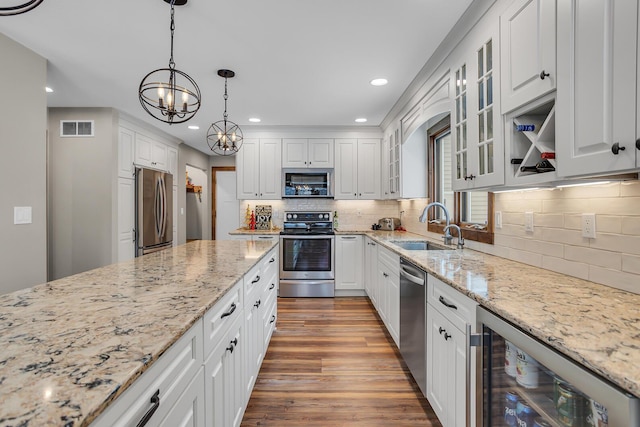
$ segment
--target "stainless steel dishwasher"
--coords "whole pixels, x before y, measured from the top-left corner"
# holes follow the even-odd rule
[[[424,396],[426,397],[426,295],[427,277],[426,272],[401,257],[400,262],[400,351],[406,364]]]

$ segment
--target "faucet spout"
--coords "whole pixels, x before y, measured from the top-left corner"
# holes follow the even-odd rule
[[[450,215],[448,210],[445,205],[439,202],[430,202],[424,209],[419,219],[420,222],[424,223],[427,221],[428,215],[428,210],[432,207],[438,207],[442,209],[444,213],[445,216],[446,226],[450,226]]]

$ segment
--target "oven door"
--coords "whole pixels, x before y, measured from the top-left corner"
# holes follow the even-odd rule
[[[289,280],[295,279],[302,280],[334,280],[334,236],[322,235],[280,235],[280,242],[281,253],[280,260],[280,279]]]

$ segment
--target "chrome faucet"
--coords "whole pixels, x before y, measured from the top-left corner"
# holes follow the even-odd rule
[[[462,236],[460,227],[456,224],[450,224],[446,226],[444,230],[444,234],[445,244],[450,244],[453,237],[450,233],[449,230],[451,228],[457,229],[458,234],[457,245],[457,249],[463,249],[464,245],[464,239]]]
[[[458,227],[459,237],[458,244],[460,245],[461,234],[458,226],[454,224],[450,224],[450,215],[448,210],[445,205],[439,202],[431,202],[424,208],[423,212],[419,218],[419,222],[426,222],[428,217],[428,210],[432,207],[439,207],[444,211],[446,225],[445,226],[443,239],[445,244],[447,245],[451,244],[453,237],[448,230],[453,226]],[[465,242],[462,240],[462,244]]]

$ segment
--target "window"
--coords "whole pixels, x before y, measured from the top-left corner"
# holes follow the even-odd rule
[[[452,191],[453,166],[452,147],[450,124],[450,118],[448,116],[428,130],[429,156],[429,165],[428,169],[430,186],[429,190],[430,200],[443,203],[452,215],[451,222],[460,226],[465,239],[493,244],[493,193],[476,191],[472,192],[456,192]],[[445,226],[445,219],[441,209],[431,209],[429,213],[428,230],[434,232],[442,234]]]

